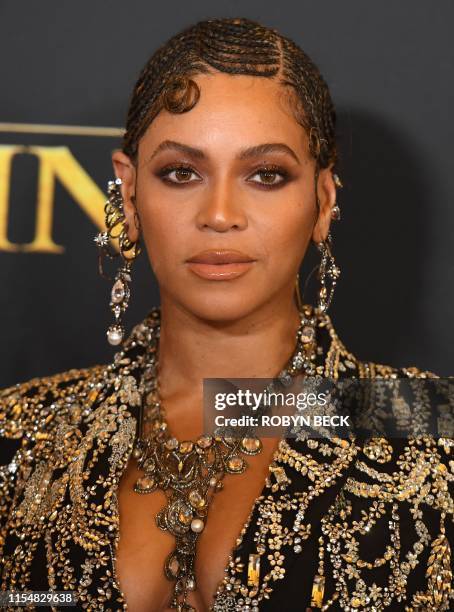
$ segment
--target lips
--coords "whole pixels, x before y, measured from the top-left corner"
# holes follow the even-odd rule
[[[231,280],[245,274],[253,265],[255,260],[248,255],[240,251],[234,250],[216,250],[212,249],[201,252],[187,260],[187,264],[190,270],[198,276],[208,280]]]
[[[241,251],[233,250],[207,250],[201,252],[187,260],[190,263],[215,264],[219,265],[235,263],[245,263],[254,261],[251,257]]]

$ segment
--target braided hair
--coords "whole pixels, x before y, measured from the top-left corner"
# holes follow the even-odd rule
[[[326,168],[337,161],[337,151],[335,139],[335,112],[328,87],[315,64],[296,44],[273,29],[246,18],[217,18],[201,21],[181,31],[156,50],[142,69],[131,96],[122,147],[123,151],[137,165],[138,142],[162,108],[174,113],[183,113],[193,108],[200,96],[200,88],[192,78],[198,74],[211,74],[215,70],[231,74],[248,75],[275,79],[290,92],[289,99],[296,120],[307,132],[309,139],[309,150],[316,162],[316,177],[320,168]]]

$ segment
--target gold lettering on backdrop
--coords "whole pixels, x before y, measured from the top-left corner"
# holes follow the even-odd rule
[[[15,252],[35,252],[58,253],[64,252],[64,247],[55,243],[52,236],[55,182],[57,178],[76,202],[99,229],[104,231],[104,208],[106,197],[89,175],[74,157],[67,147],[21,146],[16,145],[0,145],[0,250]],[[35,235],[32,242],[23,244],[15,244],[9,241],[7,235],[11,171],[12,161],[15,155],[24,153],[34,155],[39,159],[39,168],[36,207],[36,218]]]
[[[21,250],[21,245],[15,244],[9,241],[7,235],[8,222],[10,181],[12,159],[16,154],[25,152],[26,147],[18,145],[5,146],[0,144],[0,250],[13,252]]]

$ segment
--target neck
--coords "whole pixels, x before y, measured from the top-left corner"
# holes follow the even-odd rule
[[[276,376],[285,365],[294,350],[296,341],[295,335],[300,323],[300,314],[293,300],[276,305],[268,305],[240,319],[226,322],[212,321],[201,319],[174,302],[161,299],[161,329],[159,345],[159,381],[162,397],[198,395],[202,386],[203,378],[270,378]]]

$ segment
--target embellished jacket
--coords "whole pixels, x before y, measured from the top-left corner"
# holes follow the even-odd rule
[[[394,439],[372,438],[365,441],[341,439],[282,439],[273,457],[266,483],[237,539],[214,597],[212,612],[238,611],[373,610],[451,610],[454,606],[452,577],[453,513],[453,439],[424,437],[417,439]],[[128,462],[137,432],[143,391],[142,378],[154,309],[138,324],[110,363],[68,371],[20,383],[0,391],[0,590],[76,591],[77,609],[115,611],[128,609],[115,572],[115,553],[119,537],[118,483]],[[395,368],[357,359],[341,342],[328,316],[316,313],[316,373],[331,378],[412,378],[436,376],[413,367]]]

